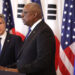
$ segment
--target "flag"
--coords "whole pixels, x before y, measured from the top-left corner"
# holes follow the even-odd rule
[[[72,75],[75,75],[75,56],[74,59],[74,74]]]
[[[59,70],[61,74],[59,75],[73,75],[74,71],[74,62],[75,48],[75,0],[65,0],[64,7],[63,16],[62,25],[61,29],[62,27],[61,36],[61,41],[60,50],[59,65]]]
[[[12,30],[12,33],[15,34],[14,23],[13,15],[12,10],[12,8],[10,0],[3,0],[3,13],[5,18],[6,24],[6,30],[8,31]]]
[[[41,7],[41,0],[31,0],[31,2],[35,2],[39,4]]]
[[[14,20],[15,26],[16,35],[20,36],[22,39],[23,40],[24,40],[26,35],[27,35],[28,31],[28,27],[25,25],[24,24],[22,20],[22,17],[21,17],[24,6],[26,2],[25,0],[11,0],[12,7],[13,11]]]
[[[62,19],[63,5],[63,0],[59,1],[61,0],[43,0],[45,1],[41,0],[43,13],[45,22],[47,23],[50,28],[51,28],[54,33],[56,42],[56,47],[55,60],[55,68],[57,73],[58,71],[58,67],[59,57],[59,53],[60,41],[60,37],[61,25]]]

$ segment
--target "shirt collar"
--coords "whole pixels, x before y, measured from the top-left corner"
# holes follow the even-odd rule
[[[31,32],[42,20],[43,19],[40,19],[34,23],[31,28]]]
[[[0,38],[3,38],[1,39],[6,38],[7,32],[5,31],[3,35],[0,35]]]

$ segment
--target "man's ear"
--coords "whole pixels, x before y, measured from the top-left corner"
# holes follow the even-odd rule
[[[34,18],[37,17],[38,14],[36,13],[38,12],[34,13]]]

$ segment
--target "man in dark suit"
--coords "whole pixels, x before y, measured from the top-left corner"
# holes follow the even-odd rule
[[[16,60],[17,56],[17,55],[19,51],[20,46],[21,48],[22,41],[20,37],[10,34],[6,32],[6,26],[5,22],[4,17],[1,13],[0,16],[0,39],[1,37],[0,42],[1,46],[0,44],[0,51],[1,49],[0,54],[0,65],[3,66],[7,66],[13,64],[15,61],[16,63],[17,58]]]
[[[22,15],[23,20],[24,24],[29,26],[31,29],[31,33],[30,31],[29,37],[28,35],[26,40],[25,40],[20,52],[18,56],[19,56],[19,57],[16,64],[17,65],[17,69],[6,69],[8,68],[4,69],[9,71],[16,72],[26,73],[26,75],[56,75],[55,68],[55,40],[54,35],[51,29],[47,26],[42,19],[42,12],[40,6],[36,3],[30,3],[26,5],[25,5]]]

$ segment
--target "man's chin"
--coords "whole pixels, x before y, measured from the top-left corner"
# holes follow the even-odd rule
[[[3,32],[0,32],[0,35],[3,35]]]
[[[23,22],[25,26],[27,24]]]
[[[25,23],[24,24],[25,26],[29,26]]]
[[[24,25],[29,26],[29,24],[25,23],[24,24]]]

